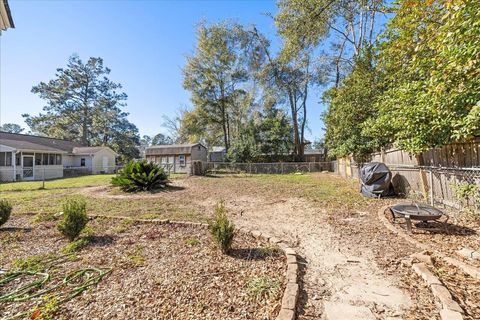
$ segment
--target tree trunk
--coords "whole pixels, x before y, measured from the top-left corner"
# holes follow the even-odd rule
[[[298,118],[296,104],[296,100],[293,93],[292,93],[290,89],[289,89],[288,93],[290,105],[291,107],[292,118],[294,133],[294,154],[297,158],[299,154],[299,147],[301,143],[300,141],[298,123]]]
[[[301,138],[300,145],[299,154],[298,154],[301,161],[303,161],[304,157],[305,142],[304,135],[307,115],[307,111],[306,104],[308,93],[308,77],[305,82],[303,99],[302,103],[303,115],[301,127],[301,131],[300,140]]]
[[[82,144],[86,146],[89,146],[88,135],[88,122],[89,112],[88,99],[89,81],[87,76],[87,79],[85,87],[85,93],[83,99],[83,107],[82,136]]]

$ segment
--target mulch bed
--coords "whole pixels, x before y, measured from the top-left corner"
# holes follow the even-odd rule
[[[112,268],[111,272],[99,283],[71,300],[59,305],[56,316],[68,319],[274,319],[278,313],[285,284],[284,277],[286,267],[283,254],[271,249],[262,249],[269,245],[248,235],[237,234],[230,255],[224,255],[217,249],[206,229],[192,226],[141,224],[97,218],[89,223],[92,230],[91,243],[72,257],[55,266],[55,274],[65,275],[74,270],[87,267]],[[11,269],[16,259],[24,259],[31,256],[53,253],[58,255],[67,243],[58,233],[55,222],[47,222],[31,225],[27,216],[13,218],[0,229],[0,243],[2,250],[0,258],[0,268]],[[259,277],[265,277],[279,284],[276,292],[258,297],[247,288],[250,280]],[[29,310],[42,301],[0,303],[1,318]],[[0,296],[9,288],[0,287]]]

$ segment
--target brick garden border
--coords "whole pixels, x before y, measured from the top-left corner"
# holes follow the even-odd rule
[[[248,228],[240,227],[235,227],[236,232],[241,232],[245,234],[250,235],[257,239],[261,239],[265,240],[271,244],[279,247],[283,252],[286,258],[287,268],[285,279],[286,279],[286,286],[282,298],[280,311],[275,320],[294,320],[296,315],[296,308],[300,291],[298,274],[299,266],[296,253],[294,249],[290,247],[283,241],[273,236],[261,232],[257,230],[252,230]],[[208,228],[208,224],[197,222],[183,221],[164,219],[137,219],[125,216],[90,215],[88,216],[93,219],[100,218],[123,220],[129,220],[133,222],[150,223],[164,225],[169,224],[173,225],[196,226],[204,228]]]

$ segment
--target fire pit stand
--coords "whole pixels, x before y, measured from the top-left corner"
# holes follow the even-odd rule
[[[413,202],[408,204],[398,204],[391,207],[391,211],[393,220],[395,222],[397,218],[404,218],[406,223],[406,228],[409,233],[412,233],[412,220],[419,221],[427,225],[429,221],[435,221],[440,222],[439,219],[443,216],[443,212],[436,208],[432,206],[424,204],[418,204]],[[445,221],[441,222],[443,226],[443,230],[446,231],[446,222],[449,220],[447,215]]]

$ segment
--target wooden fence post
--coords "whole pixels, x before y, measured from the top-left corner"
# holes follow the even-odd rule
[[[422,194],[425,200],[428,200],[428,193],[429,189],[428,188],[428,184],[425,170],[422,168],[423,164],[423,159],[421,155],[416,155],[417,163],[420,167],[419,171],[420,181],[421,179]]]

